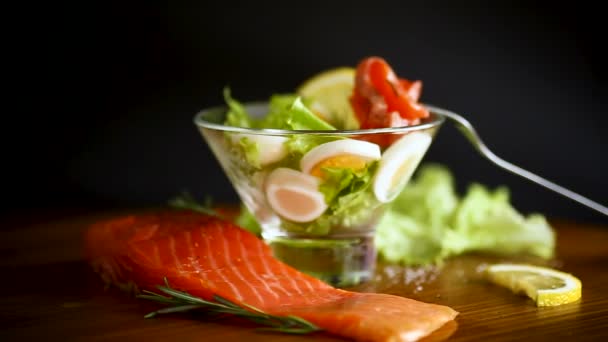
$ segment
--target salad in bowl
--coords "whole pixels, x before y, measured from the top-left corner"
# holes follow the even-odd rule
[[[444,118],[433,113],[419,102],[423,82],[399,78],[386,61],[378,57],[369,57],[361,61],[356,68],[338,68],[324,72],[308,80],[293,93],[273,94],[267,102],[242,103],[234,98],[228,88],[224,90],[225,106],[204,110],[197,114],[194,121],[245,205],[261,226],[261,235],[271,246],[276,257],[301,270],[337,286],[353,285],[369,279],[373,273],[376,255],[373,240],[376,227],[388,206],[404,188],[423,158]]]

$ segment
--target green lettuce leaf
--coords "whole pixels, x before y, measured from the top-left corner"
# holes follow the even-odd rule
[[[323,120],[316,115],[310,110],[299,96],[292,94],[276,94],[270,97],[268,113],[260,120],[254,119],[246,110],[243,104],[242,104],[231,96],[230,88],[225,87],[223,93],[225,101],[228,107],[225,123],[227,125],[248,128],[287,129],[288,130],[336,130],[336,128]]]
[[[525,217],[510,205],[507,188],[499,188],[493,191],[479,184],[473,184],[462,199],[457,196],[451,175],[447,168],[437,165],[426,165],[421,168],[416,178],[410,182],[394,202],[390,210],[382,219],[377,229],[376,243],[380,257],[390,262],[406,264],[422,264],[435,263],[452,256],[470,252],[484,252],[510,255],[522,253],[549,259],[554,254],[555,238],[553,230],[541,214],[533,214]]]
[[[333,203],[335,198],[356,193],[367,188],[371,181],[373,170],[375,170],[377,163],[373,162],[368,164],[364,169],[358,170],[354,170],[350,168],[333,168],[329,167],[320,169],[324,175],[323,181],[319,187],[319,191],[324,194],[325,201],[330,207],[334,206],[334,211],[340,208],[341,204],[336,208]]]
[[[324,143],[340,139],[332,137],[301,134],[297,134],[289,137],[288,141],[285,143],[288,150],[290,154],[297,157],[302,156],[315,147]]]
[[[398,196],[392,204],[392,210],[402,215],[410,217],[428,228],[434,230],[438,230],[437,234],[441,234],[444,227],[448,225],[452,215],[458,204],[459,199],[456,193],[453,177],[448,169],[442,166],[435,164],[427,164],[422,166],[416,178],[410,182],[402,192]]]
[[[260,158],[260,153],[258,144],[247,137],[243,137],[239,139],[239,144],[249,165],[257,169],[261,169]]]
[[[323,182],[319,187],[319,191],[324,194],[325,202],[330,205],[336,197],[344,190],[349,187],[351,183],[356,176],[352,169],[346,168],[323,168],[322,171],[326,177]]]
[[[444,254],[448,255],[459,254],[471,251],[492,252],[502,254],[515,254],[524,253],[546,258],[552,257],[555,243],[554,233],[550,226],[542,215],[535,214],[525,217],[516,211],[509,203],[509,194],[507,188],[498,188],[493,192],[478,184],[472,184],[452,219],[452,230],[448,231],[443,242]]]
[[[299,130],[336,130],[334,127],[321,119],[305,106],[300,97],[292,94],[272,95],[269,104],[269,112],[259,124],[259,127],[264,128]]]
[[[380,213],[377,210],[382,204],[378,202],[368,184],[367,186],[355,192],[344,195],[338,198],[334,202],[330,207],[330,212],[326,215],[330,215],[333,220],[338,226],[349,227],[355,227],[363,222],[371,223],[375,222]]]
[[[227,87],[225,87],[223,93],[225,102],[228,106],[228,111],[226,117],[225,124],[229,126],[241,127],[245,128],[249,128],[253,126],[253,119],[247,112],[242,104],[238,101],[232,98],[230,89]]]
[[[449,227],[449,222],[458,204],[458,198],[455,192],[453,177],[447,168],[434,164],[423,165],[416,178],[412,180],[393,202],[390,209],[382,218],[378,226],[375,240],[380,256],[390,262],[408,264],[423,264],[434,263],[442,258],[442,239]]]
[[[409,216],[401,214],[397,211],[393,210],[389,210],[382,218],[376,232],[375,239],[375,244],[382,259],[390,263],[397,263],[411,265],[422,265],[439,262],[443,256],[442,249],[441,233],[430,234],[426,226],[419,221]]]
[[[272,95],[269,104],[269,112],[259,124],[259,127],[264,128],[284,129],[293,130],[335,130],[335,128],[318,117],[311,111],[307,107],[297,95],[289,94]],[[337,137],[312,135],[308,134],[295,134],[288,137],[288,140],[285,145],[292,160],[299,160],[302,156],[315,147],[321,144],[338,139]]]
[[[318,117],[307,107],[299,96],[292,94],[275,94],[269,99],[268,112],[262,119],[256,119],[249,115],[242,104],[231,96],[230,89],[226,87],[224,91],[224,97],[228,107],[225,123],[226,125],[249,128],[285,129],[290,130],[335,130],[335,128]],[[338,137],[311,135],[307,134],[295,134],[288,137],[285,143],[290,158],[285,161],[291,166],[294,160],[299,160],[302,156],[313,148],[321,144],[338,139]],[[260,149],[256,142],[250,140],[240,139],[236,144],[243,150],[246,160],[255,168],[260,169],[259,161]]]
[[[255,218],[255,216],[248,210],[244,204],[240,204],[240,210],[239,214],[235,220],[234,220],[237,225],[249,231],[254,234],[259,236],[261,233],[261,227]]]

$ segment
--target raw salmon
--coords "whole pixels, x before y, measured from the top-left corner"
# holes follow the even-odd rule
[[[209,300],[215,294],[237,303],[245,303],[276,315],[296,315],[313,323],[328,332],[361,341],[412,341],[427,335],[455,318],[457,312],[446,306],[425,303],[394,295],[351,292],[335,288],[315,278],[300,272],[274,258],[269,247],[255,236],[229,222],[210,216],[187,211],[169,211],[150,214],[129,216],[96,223],[86,233],[86,247],[93,266],[105,282],[130,290],[154,290],[166,276],[172,287]]]

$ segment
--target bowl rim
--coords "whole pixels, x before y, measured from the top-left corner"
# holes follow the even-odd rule
[[[420,124],[407,126],[369,129],[347,130],[294,130],[278,129],[256,128],[246,128],[213,123],[204,119],[203,117],[213,112],[225,111],[227,107],[225,104],[204,109],[198,112],[193,119],[194,124],[200,128],[204,128],[227,132],[252,134],[256,135],[270,135],[281,136],[298,134],[309,135],[336,136],[345,135],[349,136],[356,135],[363,135],[393,133],[404,133],[428,129],[441,126],[444,122],[446,118],[442,113],[444,110],[436,106],[425,103],[421,104],[430,110],[431,118]],[[245,108],[267,106],[268,101],[254,101],[242,103]]]

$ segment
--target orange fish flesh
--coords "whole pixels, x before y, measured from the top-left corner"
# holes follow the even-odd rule
[[[105,282],[129,290],[156,290],[155,286],[163,284],[165,276],[173,288],[209,300],[216,294],[233,302],[248,304],[274,315],[296,315],[331,333],[360,341],[412,341],[428,335],[456,317],[457,312],[450,307],[422,302],[394,295],[369,293],[358,293],[335,288],[295,269],[274,258],[269,247],[254,235],[228,222],[212,216],[186,211],[168,211],[128,216],[96,223],[86,233],[86,248],[92,264]]]

